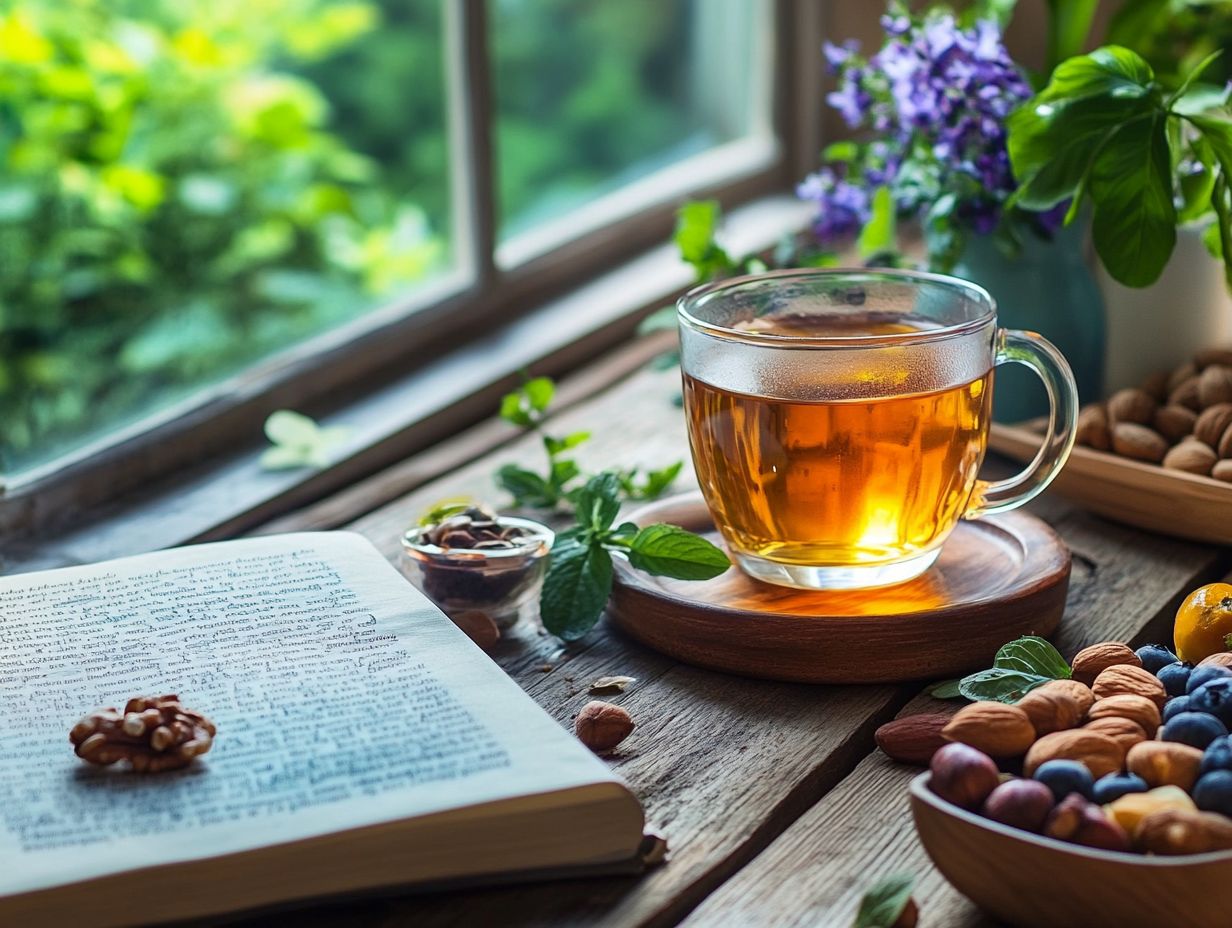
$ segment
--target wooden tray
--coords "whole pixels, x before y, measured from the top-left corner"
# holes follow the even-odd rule
[[[1232,544],[1232,485],[1209,477],[1173,470],[1076,445],[1052,487],[1059,493],[1082,507],[1114,521],[1157,533],[1195,541],[1218,544]],[[1041,435],[1026,428],[993,424],[989,441],[989,448],[1024,463],[1032,459],[1041,442]]]
[[[897,586],[865,591],[810,592],[770,585],[752,579],[734,567],[711,581],[680,581],[646,575],[618,559],[609,617],[622,629],[646,645],[687,663],[754,677],[812,683],[875,683],[952,677],[988,666],[1000,645],[1023,634],[1049,635],[1057,628],[1063,612],[1070,571],[1070,552],[1047,525],[1029,514],[1015,513],[959,524],[935,565],[920,578]],[[721,542],[699,492],[656,502],[631,514],[636,523],[671,522]]]

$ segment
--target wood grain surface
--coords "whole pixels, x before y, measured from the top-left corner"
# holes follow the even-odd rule
[[[1021,512],[996,517],[959,523],[933,567],[914,581],[876,590],[823,592],[800,590],[758,582],[734,567],[710,581],[692,582],[649,576],[618,560],[609,617],[623,630],[650,647],[690,664],[752,677],[814,683],[882,683],[949,677],[988,667],[1001,644],[1025,634],[1051,635],[1060,623],[1070,572],[1070,552],[1042,520]],[[638,525],[665,521],[705,534],[718,545],[722,543],[699,492],[660,500],[629,515]]]
[[[909,703],[912,712],[935,702],[917,696],[919,685],[820,686],[752,680],[693,668],[652,651],[604,623],[584,640],[567,647],[528,628],[498,644],[492,657],[564,726],[588,700],[587,684],[601,675],[624,674],[638,679],[624,694],[605,697],[628,708],[638,726],[611,762],[644,802],[653,825],[670,839],[669,862],[640,878],[610,878],[340,904],[250,921],[246,924],[363,928],[459,926],[663,926],[681,924],[849,926],[862,892],[884,874],[905,869],[917,873],[922,928],[968,928],[989,923],[932,868],[915,837],[907,807],[907,785],[915,770],[893,764],[873,749],[872,730]],[[1030,508],[1051,524],[1075,553],[1066,616],[1056,639],[1066,654],[1094,641],[1112,638],[1139,642],[1163,635],[1179,599],[1200,582],[1218,577],[1229,567],[1228,553],[1109,524],[1046,495]],[[561,415],[548,428],[553,434],[591,428],[596,437],[578,451],[583,467],[658,466],[687,456],[676,374],[645,371]],[[455,469],[345,527],[361,531],[398,564],[400,534],[432,501],[466,492],[504,503],[490,476],[503,463],[541,467],[542,442],[530,434]],[[688,461],[678,487],[693,485]],[[313,525],[332,528],[316,509]]]

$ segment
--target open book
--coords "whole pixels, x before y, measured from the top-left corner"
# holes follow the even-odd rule
[[[644,819],[638,801],[606,767],[539,707],[362,537],[346,533],[313,533],[211,544],[0,580],[0,925],[92,928],[184,919],[384,887],[557,874],[564,868],[618,868],[637,859]],[[185,770],[144,775],[87,765],[73,755],[67,732],[78,718],[99,707],[122,705],[129,696],[171,693],[217,723],[215,747]]]

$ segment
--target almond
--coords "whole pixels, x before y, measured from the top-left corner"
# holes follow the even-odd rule
[[[1140,388],[1154,400],[1161,402],[1165,400],[1168,392],[1169,372],[1159,371],[1148,376],[1142,381]]]
[[[1192,433],[1197,420],[1197,414],[1192,410],[1180,405],[1166,405],[1159,408],[1153,417],[1152,424],[1154,429],[1170,441],[1175,442]]]
[[[1217,452],[1221,459],[1225,459],[1232,458],[1232,426],[1229,426],[1221,437],[1216,448]]]
[[[1163,685],[1156,676],[1140,666],[1125,664],[1118,664],[1108,667],[1100,672],[1092,685],[1092,691],[1097,701],[1116,695],[1135,695],[1145,697],[1155,702],[1161,711],[1168,698]]]
[[[1198,666],[1204,666],[1215,665],[1224,667],[1232,670],[1232,652],[1218,652],[1203,659],[1199,662]]]
[[[1222,403],[1232,402],[1232,367],[1225,365],[1211,365],[1202,371],[1198,379],[1198,397],[1203,409]]]
[[[1169,450],[1163,459],[1162,466],[1166,468],[1205,476],[1210,474],[1218,459],[1216,452],[1206,444],[1196,438],[1191,437]]]
[[[1184,406],[1196,412],[1201,410],[1202,406],[1199,391],[1199,380],[1197,376],[1192,376],[1170,391],[1167,404]]]
[[[995,758],[1015,757],[1024,753],[1035,739],[1035,731],[1026,713],[1020,708],[993,701],[980,701],[968,705],[959,710],[941,732],[946,740],[965,744]]]
[[[1112,696],[1098,700],[1088,713],[1088,722],[1109,717],[1125,718],[1133,721],[1141,727],[1148,738],[1153,737],[1161,724],[1161,716],[1159,708],[1155,701],[1144,696],[1124,694]]]
[[[1034,689],[1016,703],[1017,707],[1026,713],[1032,724],[1037,736],[1077,727],[1081,722],[1085,714],[1085,707],[1071,694],[1063,690],[1050,689],[1045,685]]]
[[[1179,742],[1156,741],[1143,741],[1130,749],[1126,756],[1126,762],[1129,772],[1140,776],[1150,787],[1177,786],[1189,793],[1197,780],[1203,756],[1203,750]]]
[[[1199,372],[1194,362],[1186,362],[1173,370],[1170,374],[1167,383],[1167,390],[1169,395],[1185,382],[1195,378],[1195,375]]]
[[[1193,361],[1196,368],[1200,370],[1213,365],[1232,366],[1232,348],[1213,348],[1199,351],[1195,353]]]
[[[1232,483],[1232,460],[1221,460],[1216,463],[1212,469],[1210,476],[1220,481]]]
[[[1049,734],[1036,741],[1027,752],[1024,764],[1024,775],[1030,777],[1040,765],[1050,760],[1061,759],[1081,761],[1096,779],[1120,770],[1124,761],[1125,753],[1118,741],[1106,734],[1085,729],[1073,729]]]
[[[1085,719],[1094,702],[1094,695],[1086,684],[1076,680],[1070,679],[1051,681],[1036,688],[1031,693],[1053,692],[1054,691],[1064,693],[1077,702],[1081,708],[1080,719]]]
[[[1168,449],[1168,443],[1160,434],[1145,426],[1126,422],[1118,422],[1112,426],[1112,447],[1116,453],[1126,457],[1156,463],[1161,462]]]
[[[1105,451],[1111,449],[1111,437],[1107,414],[1103,407],[1098,405],[1091,405],[1081,409],[1078,416],[1075,439],[1078,444],[1098,450]]]
[[[1122,664],[1141,667],[1142,663],[1135,652],[1128,645],[1118,642],[1102,642],[1087,647],[1078,652],[1071,663],[1073,679],[1090,686],[1102,671],[1109,667]]]
[[[1217,446],[1229,425],[1232,425],[1232,403],[1220,403],[1206,409],[1197,417],[1192,431],[1195,438],[1213,448]]]
[[[928,713],[901,717],[884,724],[877,729],[874,736],[877,744],[885,754],[895,761],[920,766],[927,766],[936,750],[948,743],[941,733],[952,717],[943,713]]]
[[[1157,407],[1157,402],[1141,389],[1127,388],[1118,391],[1111,396],[1107,403],[1107,411],[1109,419],[1114,422],[1128,422],[1146,425],[1150,423]]]
[[[1117,716],[1106,716],[1090,721],[1083,727],[1087,730],[1106,735],[1117,741],[1126,752],[1136,744],[1146,740],[1146,733],[1142,726],[1128,718]]]

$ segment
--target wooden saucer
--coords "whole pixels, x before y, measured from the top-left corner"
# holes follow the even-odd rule
[[[617,559],[609,617],[625,632],[652,648],[690,664],[760,678],[813,683],[877,683],[953,677],[989,666],[999,646],[1024,634],[1049,635],[1057,629],[1064,609],[1071,563],[1069,550],[1049,526],[1035,517],[1019,511],[958,524],[938,560],[926,574],[905,584],[866,591],[811,592],[770,585],[750,578],[735,567],[711,581],[682,581],[650,576]],[[717,544],[722,543],[699,492],[657,501],[630,516],[638,524],[669,522],[704,534]]]

